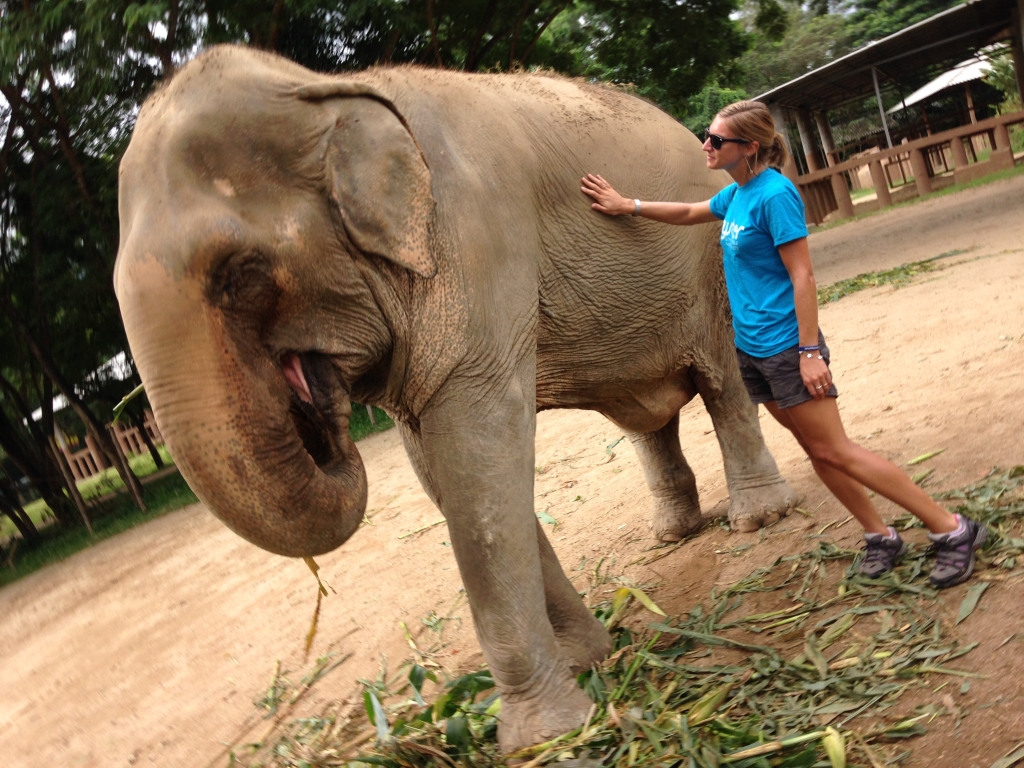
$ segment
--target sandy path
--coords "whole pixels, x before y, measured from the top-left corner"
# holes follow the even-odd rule
[[[303,562],[273,556],[243,542],[197,505],[138,528],[0,590],[0,752],[7,766],[224,765],[222,744],[240,736],[279,658],[287,670],[302,669],[302,646],[315,600],[314,582]],[[819,284],[960,249],[967,253],[944,260],[945,268],[898,291],[885,288],[865,291],[822,309],[821,322],[833,352],[842,413],[850,435],[897,462],[940,447],[932,490],[965,484],[994,466],[1024,463],[1024,176],[876,216],[811,236]],[[457,617],[444,632],[448,664],[471,664],[478,654],[444,525],[400,538],[441,518],[416,483],[395,431],[360,442],[370,478],[370,522],[341,550],[317,559],[336,594],[325,600],[314,655],[336,650],[353,656],[318,687],[320,696],[344,697],[359,677],[374,676],[383,653],[394,665],[409,653],[398,623],[405,621],[422,643],[434,642],[421,620],[432,610]],[[687,610],[711,582],[728,583],[786,550],[802,550],[804,520],[787,520],[766,534],[727,534],[716,526],[651,567],[633,566],[647,545],[648,494],[632,449],[624,440],[610,462],[604,448],[622,434],[597,414],[566,411],[540,414],[537,443],[537,504],[560,522],[550,535],[566,569],[581,588],[597,557],[636,582],[658,583],[652,595],[666,611]],[[964,666],[997,664],[998,674],[975,684],[959,705],[996,704],[968,720],[953,737],[944,726],[910,744],[916,754],[906,765],[988,765],[1024,733],[1024,708],[1014,680],[1024,679],[1022,653],[998,653],[994,646],[1015,631],[1024,637],[1024,586],[995,584],[960,632],[982,644]],[[721,459],[709,419],[698,400],[683,409],[681,431],[684,450],[697,476],[706,511],[725,500]],[[765,436],[783,471],[816,513],[815,527],[844,515],[816,480],[792,440],[763,418]],[[836,539],[855,546],[859,535],[851,524]],[[945,610],[956,610],[964,587],[947,594]],[[741,558],[715,551],[751,543]],[[244,738],[256,739],[266,726],[257,724]]]

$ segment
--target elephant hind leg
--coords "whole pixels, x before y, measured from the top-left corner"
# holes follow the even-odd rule
[[[655,503],[651,524],[654,537],[661,542],[677,542],[700,529],[702,524],[696,480],[682,452],[679,440],[679,416],[677,412],[662,429],[652,432],[632,432],[628,434],[637,452],[649,487],[654,497]]]
[[[730,495],[729,520],[732,531],[750,532],[775,522],[787,515],[797,503],[797,495],[779,473],[775,461],[764,442],[758,419],[758,409],[751,401],[742,382],[738,366],[730,365],[724,368],[720,385],[713,386],[705,376],[696,377],[697,386],[713,422],[722,453],[725,472]]]
[[[612,650],[613,642],[609,633],[586,606],[565,574],[539,520],[537,526],[537,536],[540,554],[547,612],[561,652],[566,658],[571,671],[576,674],[587,670],[607,657]]]

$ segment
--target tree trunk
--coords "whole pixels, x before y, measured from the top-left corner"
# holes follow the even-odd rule
[[[22,507],[18,498],[17,491],[6,476],[0,475],[0,512],[8,515],[25,541],[33,543],[39,539],[38,529]]]
[[[563,3],[556,11],[543,22],[533,39],[519,59],[520,65],[525,65],[526,61],[529,57],[543,33],[547,28],[564,9],[569,4]]]
[[[65,457],[61,452],[56,440],[51,436],[49,440],[49,447],[54,459],[58,465],[64,478],[68,490],[77,508],[81,518],[90,535],[95,536],[94,532],[87,514],[84,500],[79,491],[75,480]]]
[[[464,67],[464,71],[475,71],[478,65],[480,50],[483,38],[490,26],[494,14],[497,8],[498,4],[497,0],[491,0],[485,10],[470,46]]]
[[[73,527],[77,524],[77,519],[63,492],[65,485],[45,452],[35,453],[26,446],[18,436],[12,424],[2,409],[0,409],[0,446],[18,469],[40,493],[60,524]]]
[[[157,470],[161,469],[165,466],[163,460],[157,448],[149,435],[146,427],[144,414],[136,414],[131,417],[132,424],[138,429],[141,438],[153,459]]]

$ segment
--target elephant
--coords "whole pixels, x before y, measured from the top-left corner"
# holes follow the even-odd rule
[[[243,47],[221,46],[205,51],[183,67],[144,103],[119,169],[120,242],[113,279],[130,347],[160,428],[183,477],[212,512],[248,541],[282,556],[310,556],[333,550],[357,531],[368,497],[365,471],[348,431],[352,402],[378,404],[394,417],[417,478],[444,516],[481,647],[502,698],[499,744],[508,753],[580,726],[592,704],[573,676],[608,656],[612,640],[565,575],[534,511],[536,413],[553,407],[598,411],[629,434],[654,498],[653,531],[658,540],[680,540],[702,525],[696,482],[679,446],[679,411],[698,393],[712,418],[722,452],[733,526],[750,531],[785,514],[797,501],[766,447],[737,367],[716,226],[670,227],[631,217],[608,218],[591,210],[578,179],[592,169],[643,199],[704,200],[723,186],[723,175],[706,170],[698,139],[658,108],[617,88],[540,73],[472,74],[413,67],[378,68],[345,75],[319,75],[283,58]]]

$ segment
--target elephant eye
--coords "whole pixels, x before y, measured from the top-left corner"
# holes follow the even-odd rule
[[[276,302],[279,291],[271,275],[271,265],[269,259],[260,253],[246,252],[229,257],[216,268],[209,281],[208,294],[211,304],[231,312],[242,312],[246,314],[256,314],[272,308]]]
[[[235,285],[232,279],[229,277],[222,286],[221,291],[221,305],[229,305],[234,302],[235,296]]]

